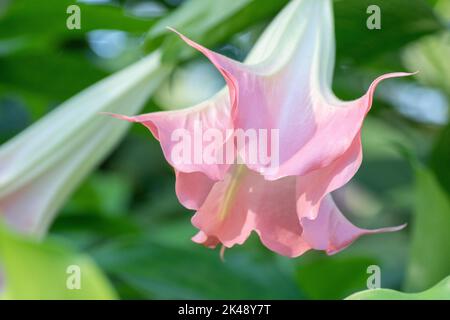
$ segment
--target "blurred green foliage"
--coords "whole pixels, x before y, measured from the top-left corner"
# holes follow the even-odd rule
[[[399,233],[363,238],[342,253],[331,257],[312,252],[293,260],[277,256],[261,246],[255,236],[243,246],[225,252],[225,262],[220,261],[218,252],[199,247],[188,240],[195,232],[189,221],[191,213],[179,205],[174,193],[174,174],[164,160],[158,144],[143,127],[134,126],[124,141],[96,172],[91,175],[68,202],[50,231],[53,244],[35,244],[0,231],[0,260],[12,285],[10,297],[111,298],[116,296],[90,258],[109,278],[120,298],[155,299],[171,298],[342,299],[354,292],[365,289],[368,265],[380,265],[383,288],[401,289],[406,285],[408,291],[424,290],[450,274],[448,226],[450,222],[449,133],[448,118],[434,124],[399,112],[399,104],[378,95],[363,130],[365,159],[362,168],[350,185],[337,193],[336,197],[343,212],[359,225],[370,228],[411,222],[411,227]],[[5,141],[72,95],[162,45],[167,59],[182,66],[185,61],[205,61],[164,28],[174,27],[201,43],[234,58],[242,59],[264,27],[288,1],[254,0],[224,1],[220,0],[152,1],[114,1],[106,5],[82,4],[82,30],[68,31],[65,25],[67,6],[75,1],[63,0],[15,0],[0,9],[0,143]],[[444,1],[409,0],[335,0],[337,55],[334,88],[340,98],[351,99],[360,96],[373,78],[387,71],[420,70],[420,75],[393,84],[412,84],[439,92],[449,103],[448,74],[450,63],[445,52],[449,52],[447,12],[442,11]],[[75,296],[54,287],[55,275],[67,276],[61,268],[76,261],[86,267],[88,280],[86,290]],[[121,42],[117,54],[106,57],[99,53],[91,36],[95,30],[119,30],[127,39]],[[382,11],[382,30],[368,30],[366,26],[368,4],[378,4]],[[164,9],[162,14],[142,16],[130,9],[149,2]],[[405,150],[421,167],[413,169],[399,150]],[[48,274],[32,284],[21,280],[44,271]],[[151,100],[145,108],[148,112],[166,108]],[[357,294],[353,298],[370,298],[384,291]],[[60,247],[68,245],[84,254],[80,256]],[[111,52],[111,40],[105,39],[104,50]],[[437,106],[428,102],[425,112],[432,112]],[[404,297],[389,291],[385,297]],[[37,266],[34,271],[29,269],[31,260]],[[401,87],[397,86],[393,90],[400,95]],[[415,107],[418,98],[408,106]],[[380,92],[387,88],[383,83]]]
[[[450,268],[450,233],[447,231],[450,230],[450,198],[439,185],[431,171],[423,168],[416,168],[415,215],[414,227],[412,235],[411,252],[411,258],[407,276],[406,288],[410,291],[418,291],[426,289],[448,275]]]

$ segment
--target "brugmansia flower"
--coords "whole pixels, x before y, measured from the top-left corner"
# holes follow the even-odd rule
[[[182,35],[183,40],[206,56],[216,67],[226,80],[227,88],[208,101],[186,110],[155,113],[132,117],[115,115],[121,119],[144,124],[160,142],[167,161],[176,169],[176,194],[183,206],[197,211],[191,221],[200,231],[192,240],[210,247],[220,244],[228,248],[243,243],[254,230],[266,247],[280,254],[292,257],[298,256],[310,249],[325,250],[329,255],[344,248],[361,235],[398,230],[399,227],[374,230],[366,230],[355,227],[344,217],[334,203],[330,193],[344,185],[354,176],[362,161],[360,131],[365,117],[371,107],[374,91],[378,83],[384,79],[408,75],[404,73],[393,73],[382,76],[375,80],[365,95],[356,100],[348,102],[341,101],[332,94],[331,87],[335,53],[332,8],[330,0],[297,0],[291,2],[279,15],[264,33],[244,63],[240,63],[205,48]],[[181,130],[195,139],[200,122],[204,132],[214,130],[224,139],[202,139],[200,145],[217,159],[225,152],[234,147],[234,163],[219,161],[179,161],[173,157],[178,151],[180,141],[174,138],[174,132]],[[234,136],[230,136],[229,131],[250,133],[277,129],[276,139],[266,140],[269,151],[277,150],[277,164],[249,160],[248,151],[252,149],[249,133],[238,145]]]
[[[160,52],[149,56],[87,89],[69,100],[0,148],[0,217],[4,217],[8,224],[23,232],[39,235],[45,232],[54,215],[67,197],[89,172],[107,155],[126,132],[127,124],[114,125],[108,117],[101,116],[98,112],[139,112],[149,96],[158,86],[168,72],[160,63]]]

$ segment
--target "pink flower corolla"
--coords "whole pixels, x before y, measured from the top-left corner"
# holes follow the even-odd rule
[[[281,255],[296,257],[311,249],[323,250],[330,254],[340,251],[362,235],[399,230],[401,227],[367,230],[352,225],[337,208],[330,193],[346,184],[356,173],[362,162],[361,129],[365,117],[371,107],[375,87],[384,79],[409,75],[405,73],[394,73],[383,75],[374,81],[363,97],[346,103],[335,97],[331,89],[335,52],[332,8],[330,0],[298,0],[290,2],[263,34],[243,64],[211,51],[180,34],[185,42],[201,52],[215,65],[226,81],[228,87],[211,99],[189,109],[147,114],[133,117],[121,116],[116,117],[145,125],[159,141],[167,161],[174,167],[176,174],[176,191],[179,201],[187,208],[197,211],[192,220],[193,225],[200,230],[193,240],[211,248],[221,244],[227,248],[244,243],[252,231],[256,232],[265,246]],[[278,165],[276,169],[259,162],[248,162],[242,152],[248,146],[238,147],[236,159],[243,160],[243,164],[174,162],[171,154],[176,145],[171,136],[179,127],[192,134],[198,121],[203,127],[222,131],[224,136],[230,130],[266,130],[277,129],[279,133]],[[212,146],[218,155],[229,141],[216,142]]]

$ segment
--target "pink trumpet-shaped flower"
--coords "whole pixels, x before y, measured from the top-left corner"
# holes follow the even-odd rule
[[[393,73],[382,76],[375,80],[365,95],[354,101],[346,102],[338,100],[330,90],[334,63],[334,39],[331,1],[327,0],[297,0],[291,2],[279,15],[264,33],[244,63],[237,62],[207,49],[180,34],[185,42],[201,52],[214,64],[226,80],[228,91],[222,91],[213,98],[195,107],[179,111],[153,113],[134,117],[120,116],[115,117],[145,125],[160,142],[165,156],[176,172],[176,190],[179,200],[185,207],[197,211],[191,221],[200,231],[192,240],[212,248],[221,243],[226,247],[244,243],[252,231],[256,232],[266,247],[280,254],[295,258],[310,249],[325,250],[329,255],[344,248],[361,235],[398,230],[402,227],[373,230],[360,229],[348,222],[333,202],[330,193],[346,184],[355,174],[363,160],[360,133],[364,118],[371,108],[374,91],[380,81],[389,78],[410,75],[405,73]],[[202,142],[216,156],[223,153],[230,144],[235,148],[237,163],[174,162],[173,152],[177,145],[173,140],[173,132],[181,128],[194,137],[198,122],[205,130],[212,129],[219,130],[226,139],[212,143]],[[250,149],[249,139],[239,146],[230,138],[229,131],[268,130],[278,129],[279,154],[276,168],[265,163],[249,161],[246,151]],[[267,149],[274,150],[274,140],[269,140]]]

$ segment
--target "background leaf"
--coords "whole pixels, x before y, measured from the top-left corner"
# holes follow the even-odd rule
[[[2,297],[6,299],[115,299],[117,296],[106,278],[89,257],[75,253],[69,248],[53,241],[47,241],[43,243],[38,243],[11,233],[2,227],[0,231],[0,262],[2,266],[2,270],[5,274],[5,290]],[[77,290],[69,290],[66,286],[66,282],[69,275],[65,272],[70,265],[80,266],[81,272],[81,288]]]
[[[353,294],[346,299],[349,300],[450,300],[450,277],[446,278],[431,288],[422,292],[416,293],[405,293],[393,290],[385,289],[378,289],[368,290]]]
[[[414,226],[413,227],[411,243],[410,263],[408,269],[406,281],[406,287],[407,291],[419,291],[429,287],[450,273],[450,232],[450,201],[449,197],[440,186],[431,172],[427,169],[418,167],[415,171],[416,173],[416,189],[415,197],[416,201]]]
[[[430,162],[430,166],[434,173],[437,179],[445,190],[447,194],[450,193],[450,170],[448,170],[448,165],[450,162],[450,125],[443,128],[440,134],[437,138],[431,153]]]

